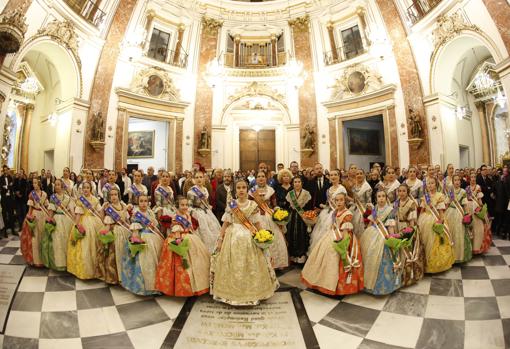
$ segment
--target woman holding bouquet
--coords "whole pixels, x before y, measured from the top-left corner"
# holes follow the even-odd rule
[[[417,204],[410,194],[410,188],[405,184],[401,184],[398,189],[398,201],[396,205],[398,208],[396,214],[397,230],[402,239],[408,239],[410,245],[402,247],[402,255],[404,262],[402,278],[402,286],[410,286],[424,277],[424,250],[418,233],[416,224],[417,220]]]
[[[340,170],[331,170],[329,174],[329,178],[331,185],[327,192],[327,203],[323,206],[318,218],[317,222],[311,234],[310,243],[309,254],[324,235],[330,231],[331,225],[331,215],[336,206],[334,198],[340,193],[348,194],[345,188],[340,182]]]
[[[464,223],[465,207],[467,202],[466,191],[461,188],[461,178],[457,175],[453,175],[453,187],[448,192],[448,207],[445,213],[445,220],[450,230],[453,242],[454,242],[453,249],[454,247],[455,262],[460,263],[469,261],[472,257],[472,246],[469,235],[468,226],[468,221],[472,221],[472,216],[467,215]]]
[[[418,206],[422,196],[423,196],[423,182],[418,178],[417,177],[418,171],[416,167],[414,166],[410,166],[408,170],[408,177],[405,181],[405,183],[409,188],[410,193],[410,197],[414,200],[417,206]]]
[[[265,171],[258,171],[256,179],[256,185],[250,190],[249,195],[257,204],[260,210],[260,223],[263,229],[271,231],[274,235],[274,240],[269,249],[269,253],[271,257],[273,268],[280,269],[288,267],[288,254],[287,247],[284,235],[284,231],[285,227],[277,225],[273,220],[273,209],[276,203],[276,197],[274,189],[267,185],[267,179]]]
[[[301,280],[307,287],[316,289],[322,293],[330,295],[344,295],[358,293],[364,288],[364,275],[362,257],[359,241],[353,233],[353,227],[352,223],[353,215],[346,207],[346,200],[347,194],[340,193],[335,196],[336,209],[333,213],[329,232],[322,237],[312,251],[303,269],[301,276]]]
[[[91,183],[87,181],[82,183],[82,194],[76,202],[75,213],[75,224],[71,231],[67,247],[67,271],[80,279],[91,279],[95,277],[95,272],[97,260],[96,255],[98,240],[97,234],[103,227],[102,219],[99,213],[102,209],[98,199],[92,195],[92,187]]]
[[[479,185],[476,184],[476,174],[472,173],[470,176],[470,180],[469,184],[466,188],[467,200],[466,208],[468,214],[472,215],[472,242],[473,254],[480,254],[488,251],[492,241],[492,236],[490,228],[490,223],[488,222],[487,207],[481,202],[484,195]]]
[[[364,261],[364,273],[365,291],[375,295],[382,295],[389,294],[401,287],[401,275],[403,263],[398,249],[391,249],[385,242],[394,236],[396,225],[395,217],[396,211],[393,207],[388,204],[388,199],[385,191],[379,190],[376,195],[377,202],[371,214],[368,218],[370,223],[363,233],[360,240],[361,247],[361,251]]]
[[[28,203],[29,209],[24,225],[20,243],[22,253],[27,264],[39,267],[44,265],[41,256],[41,242],[44,232],[46,217],[47,194],[41,190],[40,180],[35,177],[32,181],[33,189],[29,195]]]
[[[208,191],[204,184],[204,173],[200,171],[197,171],[194,176],[194,184],[187,193],[187,198],[190,202],[193,208],[191,214],[199,223],[199,227],[197,234],[202,240],[211,253],[214,249],[218,235],[221,228],[209,204],[209,196]]]
[[[171,232],[168,237],[164,242],[159,263],[157,268],[155,285],[157,290],[167,295],[183,297],[198,296],[207,293],[209,290],[210,255],[206,247],[200,238],[193,234],[197,227],[198,222],[189,215],[188,202],[185,197],[179,196],[177,199],[178,210],[173,221]]]
[[[52,222],[47,223],[45,233],[42,242],[42,254],[46,261],[45,265],[53,270],[65,271],[67,262],[67,241],[73,225],[74,202],[63,187],[64,181],[58,178],[54,184],[54,194],[50,196],[48,210]]]
[[[437,191],[437,183],[435,177],[429,177],[426,181],[426,186],[427,190],[422,199],[421,206],[423,210],[419,217],[418,222],[420,237],[425,249],[425,272],[430,273],[438,273],[450,269],[455,260],[453,249],[451,242],[451,237],[448,226],[444,223],[444,212],[446,208],[446,199],[444,195]]]
[[[350,209],[353,214],[353,218],[354,232],[358,238],[363,232],[365,228],[364,215],[371,212],[372,200],[372,189],[366,180],[366,178],[363,169],[356,169],[356,180],[352,188],[353,202]]]
[[[154,193],[155,199],[155,204],[154,211],[160,223],[162,232],[165,233],[170,228],[171,220],[172,222],[171,216],[175,215],[174,198],[174,194],[172,189],[170,185],[170,174],[166,171],[161,173],[160,182],[156,188]]]
[[[131,292],[140,295],[148,295],[159,294],[155,286],[156,271],[163,242],[163,236],[157,227],[158,223],[155,215],[149,207],[149,200],[148,196],[143,194],[138,197],[138,207],[133,214],[131,218],[132,223],[130,227],[132,233],[126,246],[126,252],[124,256],[122,264],[121,277],[122,286]]]
[[[246,181],[240,180],[236,182],[237,199],[230,202],[222,219],[223,223],[215,252],[211,261],[211,294],[215,300],[234,305],[257,305],[262,300],[270,298],[279,286],[277,279],[268,257],[261,248],[254,243],[253,236],[261,227],[259,223],[260,218],[258,205],[253,201],[248,200],[248,189]]]
[[[128,198],[128,210],[131,211],[137,208],[139,204],[139,198],[143,195],[148,196],[148,191],[146,186],[142,184],[142,176],[140,171],[135,171],[133,174],[133,182],[131,186],[127,188]]]
[[[308,227],[303,220],[302,216],[306,210],[312,210],[312,204],[311,195],[307,190],[303,189],[302,179],[299,177],[294,177],[292,183],[294,188],[287,194],[286,199],[288,203],[290,219],[287,225],[287,230],[288,252],[291,261],[302,264],[306,262],[306,256],[309,246],[309,240]]]

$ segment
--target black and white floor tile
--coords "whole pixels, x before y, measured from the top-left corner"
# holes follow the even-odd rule
[[[278,272],[282,287],[297,287],[321,349],[384,349],[409,348],[432,349],[443,348],[454,349],[505,348],[510,346],[510,241],[495,240],[488,254],[476,257],[470,262],[440,274],[428,276],[419,283],[388,296],[375,297],[364,293],[345,297],[327,297],[305,288],[299,281],[300,270],[296,268]],[[118,286],[108,286],[97,280],[81,281],[66,273],[27,267],[12,302],[5,329],[0,329],[0,346],[6,349],[59,348],[134,348],[147,349],[160,348],[186,300],[168,297],[141,297],[133,295]],[[22,264],[18,238],[0,239],[0,264]]]

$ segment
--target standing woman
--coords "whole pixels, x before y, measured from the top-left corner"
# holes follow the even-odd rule
[[[177,201],[178,210],[172,223],[172,229],[162,248],[161,257],[157,268],[155,286],[158,290],[167,295],[185,297],[198,296],[209,292],[210,254],[200,238],[193,234],[196,228],[198,223],[189,213],[187,197],[178,196]],[[188,250],[183,256],[172,251],[169,246],[177,239],[187,239],[189,244]]]
[[[412,245],[403,248],[401,258],[404,258],[404,262],[402,278],[402,286],[410,286],[423,278],[424,274],[424,264],[425,258],[423,245],[420,239],[416,224],[417,220],[417,210],[418,206],[416,202],[410,195],[410,188],[405,184],[401,184],[398,189],[398,202],[396,203],[397,209],[396,215],[397,231],[405,238],[410,239]],[[412,236],[403,235],[404,230],[411,228],[413,231]]]
[[[292,174],[288,169],[283,169],[278,172],[277,178],[279,183],[275,186],[276,198],[276,206],[283,209],[289,210],[290,206],[286,198],[289,192],[293,189],[292,182]]]
[[[238,180],[235,184],[237,199],[230,202],[222,219],[223,223],[215,252],[211,262],[211,288],[210,292],[214,299],[232,305],[257,305],[262,300],[270,298],[278,288],[279,284],[267,254],[253,242],[253,235],[262,228],[259,223],[260,218],[258,205],[253,201],[248,200],[248,190],[247,183],[243,180]]]
[[[447,165],[447,169],[445,175],[442,179],[440,184],[442,189],[443,194],[448,197],[450,192],[453,188],[454,187],[453,180],[455,170],[453,164],[452,165],[451,163]]]
[[[154,192],[155,200],[155,204],[154,211],[157,216],[158,220],[160,220],[161,216],[170,216],[174,215],[176,211],[174,205],[174,193],[170,185],[170,175],[167,171],[163,171],[160,178],[159,183],[156,188]]]
[[[29,195],[28,202],[29,210],[27,215],[26,224],[23,230],[20,244],[22,252],[27,264],[39,267],[43,267],[43,261],[41,257],[41,242],[44,232],[45,221],[46,219],[45,208],[47,204],[47,194],[42,190],[39,178],[34,178],[32,181],[33,189]]]
[[[313,250],[314,246],[321,240],[322,236],[330,231],[331,223],[331,215],[336,206],[334,198],[340,193],[348,194],[345,188],[340,182],[340,170],[331,170],[329,175],[329,179],[331,184],[326,193],[327,201],[323,206],[318,218],[317,222],[311,234],[310,243],[309,254]]]
[[[372,206],[372,189],[366,180],[364,172],[361,168],[356,171],[356,180],[352,188],[353,202],[351,205],[351,211],[353,214],[353,220],[354,232],[359,238],[365,229],[364,216],[363,216],[368,206]]]
[[[129,250],[127,243],[126,246],[126,253],[123,259],[121,274],[122,286],[131,292],[140,295],[150,295],[159,294],[155,286],[156,271],[163,242],[161,232],[157,229],[158,224],[156,216],[149,207],[149,200],[148,196],[143,194],[138,197],[138,207],[131,218],[132,223],[130,227],[132,232],[131,237],[143,240],[145,247],[133,256]]]
[[[382,190],[386,192],[388,203],[392,204],[397,198],[397,190],[401,183],[397,179],[395,173],[395,168],[387,166],[385,170],[384,176],[384,180],[378,185],[378,190]]]
[[[418,178],[417,177],[418,174],[417,169],[415,166],[410,166],[408,170],[408,177],[405,181],[405,183],[409,188],[411,198],[415,201],[418,206],[420,201],[423,194],[423,182]]]
[[[335,197],[336,208],[333,214],[329,231],[321,239],[313,249],[303,269],[301,276],[301,280],[307,287],[316,289],[322,293],[330,295],[344,295],[358,293],[364,288],[364,275],[362,257],[359,241],[353,233],[353,226],[351,222],[353,217],[352,213],[346,208],[346,200],[347,194],[343,193],[339,193]],[[341,254],[331,245],[336,244],[341,241],[345,242]]]
[[[273,242],[269,248],[269,252],[274,270],[288,267],[288,254],[287,247],[284,235],[284,231],[285,227],[277,225],[272,219],[273,209],[276,203],[276,197],[274,189],[267,184],[267,179],[265,171],[258,171],[256,179],[256,185],[250,190],[249,194],[250,198],[253,198],[258,205],[260,210],[260,223],[263,229],[269,230],[273,232],[274,236]]]
[[[475,212],[480,210],[480,215],[483,211],[483,204],[482,199],[484,195],[480,187],[476,182],[476,173],[470,173],[470,184],[466,187],[467,201],[467,213],[472,214],[472,242],[473,254],[480,254],[488,251],[492,241],[492,236],[490,228],[490,224],[486,212],[484,219],[478,216]]]
[[[74,182],[71,178],[71,173],[69,168],[65,167],[63,170],[62,185],[62,187],[67,194],[67,195],[72,196],[73,194]]]
[[[204,174],[201,170],[194,173],[194,184],[187,193],[187,197],[194,209],[191,214],[199,223],[198,235],[211,253],[214,249],[218,235],[221,228],[217,220],[208,203],[209,201],[209,194],[207,189],[204,185]]]
[[[472,246],[469,235],[469,231],[463,223],[463,218],[466,211],[467,198],[466,191],[461,188],[461,178],[457,175],[452,176],[453,182],[453,187],[448,192],[448,207],[445,213],[445,220],[450,230],[453,242],[454,242],[453,249],[454,247],[455,262],[460,263],[469,261],[472,257]]]
[[[55,222],[55,228],[52,233],[46,230],[43,238],[42,247],[42,252],[43,256],[47,256],[45,265],[49,268],[65,272],[67,263],[67,241],[74,223],[73,216],[75,205],[68,192],[64,188],[62,179],[55,180],[55,192],[49,199],[48,211]]]
[[[137,208],[139,204],[139,198],[143,195],[148,196],[148,191],[145,185],[142,184],[142,176],[141,172],[137,170],[133,174],[133,184],[127,188],[128,198],[128,210],[133,210],[133,208]]]
[[[388,204],[388,199],[385,191],[379,190],[376,195],[377,202],[373,209],[372,213],[369,217],[370,223],[361,236],[361,251],[364,261],[364,284],[366,292],[376,295],[382,295],[389,294],[401,287],[401,266],[402,261],[399,255],[395,255],[385,243],[386,239],[395,232],[396,224],[394,215],[396,213],[392,206]]]
[[[91,279],[95,277],[95,272],[97,260],[96,257],[96,250],[98,242],[97,234],[103,227],[102,219],[100,218],[101,206],[98,199],[91,194],[92,187],[91,183],[87,181],[82,183],[82,194],[76,202],[75,213],[75,225],[72,229],[68,242],[67,251],[67,271],[81,279]]]
[[[444,214],[446,207],[446,197],[441,193],[437,191],[437,183],[435,177],[428,177],[426,183],[427,192],[425,192],[421,203],[422,211],[418,220],[420,236],[425,248],[425,272],[430,273],[438,273],[450,269],[455,261],[455,258],[451,241],[451,236],[449,232],[448,227],[444,220]]]
[[[305,211],[312,209],[312,199],[311,195],[307,190],[303,189],[302,179],[299,177],[294,177],[292,182],[293,184],[293,189],[285,196],[288,203],[290,219],[287,225],[287,234],[288,250],[290,261],[301,264],[305,263],[307,253],[309,246],[309,238],[308,227],[303,220],[302,216]]]

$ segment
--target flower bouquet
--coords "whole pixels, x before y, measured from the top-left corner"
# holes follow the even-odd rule
[[[372,214],[372,210],[371,208],[367,208],[363,214],[363,220],[364,224],[369,224],[370,222],[371,221],[367,218],[370,217]]]
[[[289,213],[288,211],[280,208],[277,208],[274,212],[272,216],[273,221],[277,224],[280,225],[284,226],[285,225],[288,223],[290,218]]]
[[[269,230],[262,229],[258,231],[253,235],[253,241],[257,247],[261,248],[262,249],[267,249],[273,242],[274,238],[274,234]]]
[[[411,240],[408,238],[404,238],[404,233],[400,232],[402,233],[393,234],[389,234],[387,238],[384,243],[392,252],[394,263],[397,259],[397,258],[399,251],[403,248],[407,248],[411,246]],[[410,228],[411,229],[412,229],[414,233],[414,229]],[[407,235],[409,234],[408,232]]]
[[[400,234],[402,238],[411,239],[415,232],[415,228],[411,227],[404,227],[400,232]]]
[[[162,230],[170,229],[171,228],[172,218],[168,215],[162,215],[159,219],[159,220]]]
[[[443,244],[444,242],[444,231],[445,227],[443,223],[441,221],[437,221],[433,224],[432,228],[433,232],[437,234],[440,238],[440,243]]]
[[[54,232],[56,227],[56,223],[54,219],[49,217],[47,219],[46,217],[44,228],[46,233],[51,235]]]
[[[306,211],[302,214],[302,218],[304,222],[307,226],[308,227],[307,231],[310,232],[313,230],[311,228],[316,224],[318,219],[317,212],[314,210],[308,210],[310,211]]]
[[[27,215],[26,217],[26,221],[29,228],[33,236],[33,231],[35,227],[36,223],[35,220],[35,216],[31,215]]]
[[[470,214],[466,214],[463,216],[462,223],[463,225],[467,227],[471,227],[473,219],[472,215]]]
[[[484,220],[486,219],[487,215],[487,205],[485,204],[481,207],[477,207],[474,212],[474,213],[479,219]]]
[[[77,242],[85,237],[86,231],[84,227],[80,224],[73,226],[71,234],[72,234],[72,242],[74,246],[76,243]]]
[[[103,246],[105,254],[108,254],[109,248],[109,244],[115,241],[115,236],[111,230],[107,229],[103,229],[99,231],[98,236],[99,241],[103,244]]]
[[[128,247],[132,258],[135,258],[137,254],[143,251],[146,246],[146,242],[140,238],[136,236],[131,236],[128,240]]]
[[[347,256],[348,252],[348,248],[350,244],[350,236],[349,234],[345,234],[344,238],[339,239],[333,241],[333,247],[337,253],[339,253],[340,256],[342,260],[344,266],[348,264],[348,260]]]
[[[189,268],[189,264],[187,258],[189,247],[189,239],[180,237],[176,238],[168,243],[168,246],[171,251],[182,257],[182,262],[184,269],[188,269]]]

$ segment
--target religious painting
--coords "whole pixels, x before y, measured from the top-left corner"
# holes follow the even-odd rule
[[[157,97],[161,95],[163,93],[164,89],[164,83],[161,77],[157,75],[153,74],[155,75],[150,75],[147,80],[146,90],[150,96]]]
[[[361,72],[357,71],[356,71],[352,73],[351,73],[348,78],[348,87],[350,91],[351,92],[357,94],[357,93],[361,93],[365,88],[365,77]]]
[[[155,131],[153,130],[151,131],[136,131],[128,132],[128,158],[154,158],[154,141]]]
[[[380,142],[380,131],[373,129],[366,129],[348,128],[348,139],[349,153],[355,155],[381,155]]]

